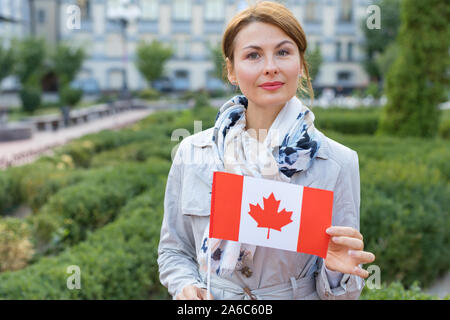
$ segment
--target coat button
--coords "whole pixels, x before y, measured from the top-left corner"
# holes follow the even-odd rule
[[[241,273],[247,277],[251,277],[253,272],[252,271],[248,266],[246,266],[241,269]]]

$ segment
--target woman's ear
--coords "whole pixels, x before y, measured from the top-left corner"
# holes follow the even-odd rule
[[[231,84],[232,83],[236,82],[236,79],[234,73],[233,67],[231,61],[230,62],[229,58],[226,58],[227,76],[227,77]]]

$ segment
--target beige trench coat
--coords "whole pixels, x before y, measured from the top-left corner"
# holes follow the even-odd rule
[[[164,215],[158,252],[158,260],[161,283],[168,288],[169,293],[174,297],[180,293],[183,287],[190,284],[206,288],[205,275],[199,273],[196,257],[201,247],[202,236],[209,220],[213,169],[213,161],[218,161],[212,146],[213,127],[181,140],[175,154],[166,185],[164,205]],[[243,272],[235,271],[230,278],[223,278],[211,274],[211,292],[215,299],[247,299],[251,298],[268,299],[358,299],[365,282],[360,277],[348,274],[340,275],[340,280],[335,287],[330,285],[329,277],[322,258],[312,255],[257,246],[252,263]],[[308,170],[293,175],[291,183],[334,191],[332,225],[337,226],[349,226],[359,230],[360,210],[360,185],[359,166],[357,153],[349,148],[327,137],[317,130],[322,139],[322,144],[315,159]]]

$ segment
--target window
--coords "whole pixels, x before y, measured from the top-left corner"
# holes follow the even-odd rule
[[[337,73],[337,77],[338,81],[343,81],[341,82],[349,81],[351,78],[351,72],[347,71],[341,71]]]
[[[38,23],[43,24],[45,23],[46,13],[43,9],[39,9],[37,15],[37,19]]]
[[[176,20],[182,20],[187,21],[185,20],[190,20],[191,14],[191,1],[189,0],[174,0],[173,5],[173,18]]]
[[[187,40],[183,38],[179,38],[181,39],[177,39],[174,43],[175,55],[177,58],[185,58],[189,56],[189,45]]]
[[[179,79],[187,79],[188,77],[188,71],[184,70],[176,70],[175,73],[175,77]]]
[[[81,20],[88,20],[91,18],[90,5],[90,1],[88,0],[77,0],[77,5],[80,9],[81,16]]]
[[[206,0],[205,13],[205,19],[208,20],[215,21],[219,21],[224,19],[224,9],[225,9],[223,0],[208,0],[207,2]]]
[[[341,42],[337,42],[336,45],[336,61],[341,61]]]
[[[318,20],[317,15],[317,5],[316,1],[310,0],[308,0],[306,3],[305,16],[305,21],[308,22],[315,22]]]
[[[141,18],[147,20],[157,20],[159,16],[159,11],[158,0],[140,0]]]
[[[342,22],[351,22],[352,20],[352,11],[353,3],[352,5],[353,0],[341,0],[340,3],[340,16],[339,14],[340,19],[338,19]]]
[[[349,61],[353,61],[353,43],[351,42],[350,41],[347,45],[347,60]]]

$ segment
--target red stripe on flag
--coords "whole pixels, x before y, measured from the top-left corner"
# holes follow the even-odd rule
[[[210,227],[209,234],[210,238],[214,238],[227,240],[238,241],[239,237],[239,231],[240,223],[243,182],[244,176],[222,172],[214,172],[213,179],[211,204]]]
[[[316,255],[325,258],[327,253],[330,236],[326,233],[326,229],[331,226],[332,218],[333,192],[331,191],[307,187],[303,187],[303,194],[300,227],[297,250],[299,252]]]

